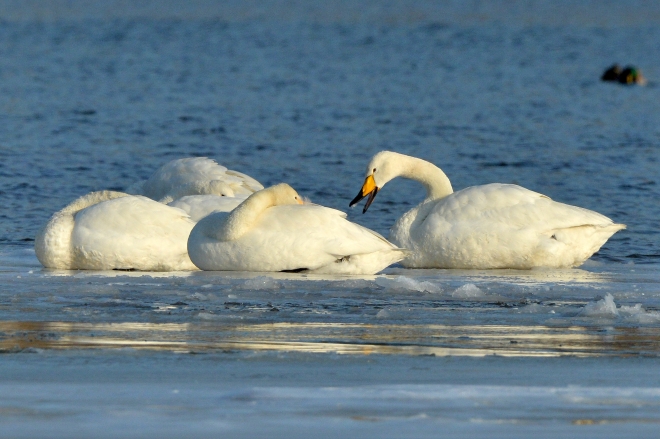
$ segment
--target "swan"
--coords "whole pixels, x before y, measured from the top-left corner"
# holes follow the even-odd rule
[[[211,159],[204,157],[196,157],[173,160],[164,165],[159,169],[147,180],[136,183],[126,189],[127,194],[142,195],[166,204],[181,197],[193,195],[215,194],[230,197],[245,197],[264,188],[258,181],[247,175],[236,171],[230,170]]]
[[[359,225],[347,221],[345,213],[319,205],[305,204],[295,190],[285,182],[254,193],[230,213],[216,212],[200,220],[193,229],[188,240],[188,252],[193,263],[202,270],[257,271],[283,271],[331,274],[373,274],[405,257],[405,250],[397,248],[380,235]]]
[[[391,229],[389,238],[394,244],[412,251],[401,264],[409,268],[452,268],[485,269],[504,268],[527,269],[540,266],[555,267],[568,267],[579,266],[594,253],[616,232],[626,227],[598,213],[582,208],[553,201],[548,197],[516,185],[498,183],[469,187],[454,193],[450,181],[443,171],[431,163],[420,159],[389,151],[381,151],[372,158],[367,168],[365,181],[359,193],[350,203],[351,207],[368,196],[363,212],[367,210],[378,192],[387,182],[399,176],[420,182],[426,188],[426,197],[423,202],[400,217]]]
[[[198,270],[188,257],[186,245],[189,234],[195,224],[185,212],[142,196],[135,196],[113,191],[98,191],[82,196],[54,214],[36,236],[35,247],[36,256],[43,266],[48,268],[102,270],[118,269],[156,271]]]

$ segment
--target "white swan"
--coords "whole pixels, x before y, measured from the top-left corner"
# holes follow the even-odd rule
[[[165,205],[145,197],[109,191],[99,191],[80,197],[60,211],[55,213],[48,222],[38,233],[35,240],[35,249],[38,260],[47,268],[104,270],[117,269],[127,269],[157,271],[196,270],[187,253],[187,239],[195,223],[182,210]]]
[[[345,213],[318,205],[302,204],[301,197],[288,185],[283,183],[255,193],[230,213],[214,213],[199,221],[192,231],[188,243],[188,252],[195,265],[204,270],[259,271],[299,271],[330,274],[373,274],[404,257],[404,250],[397,248],[375,232],[345,220]]]
[[[367,210],[377,193],[387,182],[399,176],[421,182],[427,190],[426,198],[421,204],[404,214],[392,227],[389,239],[395,244],[413,251],[401,264],[411,268],[464,268],[475,269],[508,268],[527,269],[538,266],[567,267],[580,265],[601,247],[615,232],[624,229],[625,225],[613,223],[609,218],[589,210],[553,201],[546,196],[512,184],[492,184],[470,187],[454,193],[450,181],[441,169],[421,159],[383,150],[372,158],[367,168],[366,179],[358,196],[351,202],[350,207],[368,196],[363,212]]]
[[[211,194],[233,197],[246,197],[264,187],[250,176],[228,169],[212,160],[204,157],[196,157],[173,160],[160,168],[147,180],[133,184],[125,191],[131,194],[142,195],[155,200],[167,203],[185,196]]]

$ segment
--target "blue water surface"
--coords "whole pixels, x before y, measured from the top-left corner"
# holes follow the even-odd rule
[[[3,21],[0,27],[0,193],[4,202],[0,217],[0,241],[5,245],[31,245],[37,229],[56,211],[76,197],[100,189],[122,190],[176,157],[208,156],[228,167],[250,174],[267,186],[284,180],[315,202],[344,210],[361,185],[367,160],[379,150],[388,149],[429,159],[446,171],[456,189],[492,182],[516,183],[560,201],[593,209],[629,226],[613,237],[594,259],[618,262],[650,263],[659,258],[657,219],[660,215],[658,172],[660,140],[660,59],[656,56],[660,41],[660,28],[650,19],[615,25],[614,9],[605,25],[575,18],[562,24],[562,13],[543,19],[517,21],[491,6],[482,18],[464,18],[465,6],[445,4],[442,15],[408,17],[403,21],[308,15],[300,4],[283,14],[252,19],[200,13],[214,6],[202,4],[191,17],[116,13],[106,20],[95,15],[36,17],[15,5],[19,19]],[[350,211],[350,218],[385,234],[398,216],[423,198],[422,187],[399,179],[387,185],[366,216],[357,209]],[[601,72],[614,62],[637,64],[650,81],[646,88],[599,82]],[[545,2],[537,2],[546,14],[552,10]],[[396,3],[391,12],[408,9]]]
[[[438,432],[466,438],[652,437],[660,420],[660,272],[659,268],[660,34],[660,2],[607,0],[407,1],[385,0],[48,0],[0,0],[0,432],[13,438],[220,437],[438,437]],[[423,198],[422,185],[400,179],[387,184],[366,214],[347,206],[362,184],[368,158],[384,148],[428,159],[445,170],[455,189],[492,182],[516,183],[560,201],[593,209],[629,227],[613,236],[593,259],[578,269],[490,270],[409,270],[394,266],[377,276],[329,278],[287,273],[69,271],[42,269],[32,251],[35,234],[50,216],[77,197],[101,189],[123,190],[172,159],[204,155],[270,185],[284,180],[313,201],[349,212],[349,218],[385,234],[397,218]],[[599,75],[614,62],[637,65],[649,80],[646,87],[602,83]]]

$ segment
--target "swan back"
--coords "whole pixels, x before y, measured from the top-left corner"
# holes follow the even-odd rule
[[[402,263],[409,267],[492,268],[531,268],[537,266],[567,267],[580,265],[604,244],[611,235],[626,226],[613,223],[609,218],[590,210],[553,201],[548,197],[516,185],[502,184],[490,184],[463,189],[444,199],[424,202],[401,217],[392,228],[390,238],[395,243],[413,250],[412,254]]]

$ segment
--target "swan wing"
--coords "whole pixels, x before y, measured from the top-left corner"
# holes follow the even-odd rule
[[[613,222],[602,214],[586,209],[553,201],[549,197],[526,189],[516,185],[502,184],[491,184],[467,188],[435,202],[431,202],[426,214],[427,227],[434,228],[444,223],[444,227],[461,223],[469,223],[473,227],[487,227],[498,222],[517,229],[533,228],[540,232],[548,232],[554,230],[585,225],[609,225]]]

